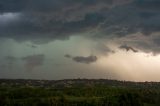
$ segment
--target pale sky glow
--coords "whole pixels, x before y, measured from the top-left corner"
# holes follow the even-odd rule
[[[123,51],[119,51],[119,52],[114,54],[107,57],[101,57],[101,59],[96,63],[101,66],[105,69],[105,68],[108,69],[112,70],[113,72],[118,74],[122,79],[127,80],[125,79],[129,80],[140,81],[150,80],[154,81],[158,80],[159,82],[160,70],[159,72],[160,66],[160,55],[154,56],[152,54],[144,53],[136,53],[136,54],[131,52],[129,53]]]
[[[15,21],[20,17],[20,13],[2,13],[4,14],[0,14],[0,21],[1,25],[5,25],[10,23],[11,22]]]

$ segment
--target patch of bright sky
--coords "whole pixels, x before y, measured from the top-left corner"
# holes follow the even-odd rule
[[[159,77],[160,75],[160,64],[159,66],[160,60],[160,55],[154,56],[152,54],[144,53],[143,52],[137,53],[123,51],[119,51],[114,54],[110,55],[107,57],[100,57],[102,58],[98,60],[97,64],[101,66],[101,68],[112,70],[112,72],[118,74],[119,78],[123,80],[127,80],[142,81],[147,81],[145,80],[152,81],[160,81]]]
[[[10,22],[18,20],[21,14],[22,13],[2,13],[4,14],[0,14],[0,25],[4,25],[3,26],[10,23]]]

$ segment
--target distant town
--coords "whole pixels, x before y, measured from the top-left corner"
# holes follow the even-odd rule
[[[41,87],[45,88],[50,87],[59,87],[57,88],[64,87],[84,86],[91,87],[97,85],[102,85],[116,87],[125,87],[142,88],[140,87],[145,88],[160,88],[160,82],[138,82],[126,81],[122,81],[106,79],[72,79],[56,80],[40,80],[24,79],[0,79],[0,86],[20,86],[37,87]]]

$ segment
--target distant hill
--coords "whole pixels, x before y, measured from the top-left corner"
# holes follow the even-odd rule
[[[4,85],[21,86],[29,86],[46,87],[70,87],[87,86],[94,86],[99,85],[104,86],[121,87],[125,87],[142,88],[160,88],[160,82],[140,82],[124,81],[113,80],[105,79],[72,79],[56,80],[40,80],[24,79],[0,79],[0,85]]]
[[[29,80],[21,79],[0,79],[0,106],[160,106],[160,82],[139,82],[123,81],[104,79],[76,79],[54,80],[35,80],[27,79]]]

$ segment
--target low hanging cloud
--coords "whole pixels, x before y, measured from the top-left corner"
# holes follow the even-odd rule
[[[98,56],[93,56],[93,55],[85,57],[83,56],[78,56],[72,57],[71,55],[67,54],[65,56],[66,58],[70,58],[74,61],[79,63],[83,63],[88,64],[96,62],[98,58],[96,57]]]
[[[68,54],[65,54],[64,57],[68,58],[72,58],[72,56]]]
[[[45,56],[43,54],[40,54],[36,55],[32,55],[24,57],[22,59],[25,63],[25,68],[28,70],[26,71],[30,71],[34,70],[34,68],[41,66],[42,66],[45,59]]]
[[[90,56],[86,57],[80,56],[75,56],[77,57],[73,57],[72,59],[77,62],[82,63],[84,63],[89,64],[97,61],[97,56]]]
[[[130,46],[126,45],[122,45],[118,48],[123,49],[127,51],[131,50],[132,51],[136,53],[137,52],[139,51]]]

